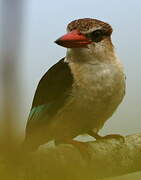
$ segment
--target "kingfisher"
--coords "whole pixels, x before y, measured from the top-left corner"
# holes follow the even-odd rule
[[[49,69],[41,79],[37,87],[28,119],[26,129],[25,143],[29,150],[37,150],[39,146],[44,144],[52,140],[56,142],[75,142],[74,137],[75,137],[81,134],[88,134],[98,139],[102,137],[97,133],[103,126],[106,121],[111,117],[121,102],[125,94],[125,75],[123,66],[117,56],[111,40],[112,28],[108,23],[96,19],[88,18],[81,19],[75,20],[69,23],[67,27],[67,33],[55,41],[55,43],[66,48],[67,48],[66,56],[59,61]]]

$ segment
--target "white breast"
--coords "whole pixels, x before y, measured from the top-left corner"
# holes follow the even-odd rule
[[[120,64],[118,60],[117,63],[109,64],[101,63],[93,64],[95,65],[89,64],[83,64],[70,63],[70,66],[75,79],[73,87],[72,98],[76,107],[81,109],[82,114],[87,112],[87,113],[92,122],[89,124],[92,125],[98,129],[102,127],[104,122],[111,116],[118,106],[122,100],[125,92],[125,78],[121,64]]]
[[[113,113],[122,100],[124,95],[125,87],[125,80],[123,70],[119,63],[115,64],[109,64],[99,63],[94,65],[90,64],[84,64],[70,63],[71,70],[73,74],[74,78],[73,90],[65,104],[58,112],[50,124],[51,130],[53,129],[54,135],[52,135],[56,138],[63,138],[62,137],[72,138],[80,134],[86,133],[90,130],[94,129],[96,133],[102,127],[104,123]]]

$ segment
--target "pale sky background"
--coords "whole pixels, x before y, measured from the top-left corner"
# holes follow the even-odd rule
[[[22,67],[22,82],[23,102],[22,100],[23,118],[20,122],[22,130],[24,130],[27,118],[30,108],[35,90],[39,80],[46,71],[61,58],[65,55],[66,49],[56,45],[54,42],[57,38],[64,34],[67,24],[71,21],[80,18],[96,18],[100,20],[105,21],[111,24],[114,30],[113,35],[113,41],[118,55],[124,65],[127,78],[127,90],[125,99],[111,119],[109,119],[101,131],[101,134],[117,133],[124,134],[129,134],[141,132],[141,85],[140,81],[141,71],[141,19],[141,0],[84,0],[73,0],[69,1],[63,0],[58,1],[53,0],[49,1],[43,0],[29,0],[25,1],[24,24],[23,23],[22,48],[21,59],[20,59]]]

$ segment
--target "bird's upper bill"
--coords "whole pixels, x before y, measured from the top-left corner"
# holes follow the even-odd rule
[[[103,37],[107,37],[111,35],[112,31],[112,29],[110,25],[106,23],[96,19],[86,18],[82,19],[80,19],[73,21],[70,23],[69,23],[67,28],[68,32],[68,33],[64,35],[55,41],[55,43],[64,47],[69,48],[86,48],[87,46],[88,45],[92,43],[99,42],[105,38]]]
[[[81,34],[79,30],[72,30],[72,31],[64,35],[55,41],[55,43],[64,47],[69,48],[83,48],[87,47],[88,44],[91,44],[92,41],[83,34]]]

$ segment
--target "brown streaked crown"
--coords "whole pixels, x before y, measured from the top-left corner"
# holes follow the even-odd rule
[[[82,19],[75,20],[68,24],[67,29],[70,31],[77,29],[78,30],[82,33],[86,34],[87,33],[91,32],[95,30],[102,29],[104,32],[105,30],[106,35],[111,35],[112,31],[112,27],[109,24],[96,19],[86,18]]]

